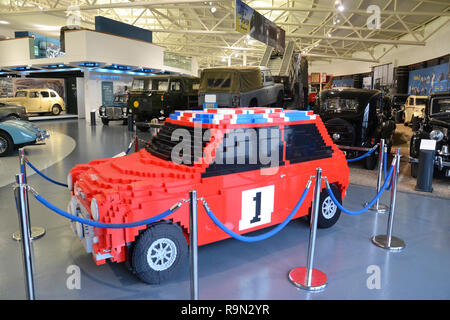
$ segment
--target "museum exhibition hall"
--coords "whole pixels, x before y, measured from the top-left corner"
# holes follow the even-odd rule
[[[178,303],[162,306],[175,318],[190,316],[217,318],[240,315],[275,316],[278,311],[270,302],[282,304],[310,300],[450,300],[450,85],[450,0],[144,0],[1,0],[0,6],[0,300],[141,300]]]

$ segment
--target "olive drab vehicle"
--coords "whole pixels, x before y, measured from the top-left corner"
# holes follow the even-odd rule
[[[137,128],[141,131],[148,131],[151,124],[157,124],[161,123],[172,113],[177,109],[190,110],[202,108],[198,106],[198,98],[199,78],[186,76],[174,75],[156,75],[158,76],[140,77],[134,77],[132,87],[128,99],[128,108],[132,110],[133,117]]]

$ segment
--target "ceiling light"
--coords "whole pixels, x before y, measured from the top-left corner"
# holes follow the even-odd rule
[[[7,21],[2,20],[1,19],[0,24],[11,24]]]
[[[234,56],[235,57],[237,58],[238,57],[238,53],[235,53]]]
[[[214,7],[212,7],[211,10],[212,13],[215,13],[216,12],[216,8]]]
[[[331,37],[332,36],[331,33],[328,33],[328,37]]]
[[[338,6],[338,10],[341,12],[345,10],[345,6],[344,8],[343,4],[341,4]]]

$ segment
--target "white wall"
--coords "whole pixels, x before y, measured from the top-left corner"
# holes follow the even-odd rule
[[[309,73],[320,72],[325,72],[331,75],[337,76],[371,72],[373,66],[392,63],[394,67],[413,64],[450,54],[450,24],[447,17],[443,17],[437,19],[426,26],[424,33],[425,37],[431,34],[431,37],[426,42],[426,46],[397,45],[396,49],[393,45],[379,45],[375,47],[374,56],[378,57],[387,51],[391,50],[380,59],[379,63],[339,60],[335,59],[330,62],[324,61],[311,61],[309,67]],[[372,59],[369,53],[361,52],[353,54],[353,57],[368,59]],[[400,40],[412,41],[416,40],[412,36],[408,35]],[[445,23],[446,25],[432,35],[433,30]]]

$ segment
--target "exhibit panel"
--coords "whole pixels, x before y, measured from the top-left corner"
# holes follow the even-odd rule
[[[450,291],[448,263],[450,184],[450,45],[448,41],[450,5],[444,1],[381,0],[370,3],[341,0],[317,0],[312,3],[277,1],[227,1],[91,1],[75,4],[65,1],[11,3],[0,7],[0,199],[2,234],[0,238],[0,262],[0,300],[149,300],[155,300],[168,318],[202,317],[220,318],[252,316],[278,318],[281,310],[299,311],[299,300],[449,300]],[[196,308],[207,299],[211,307]],[[282,308],[274,308],[275,299]]]

